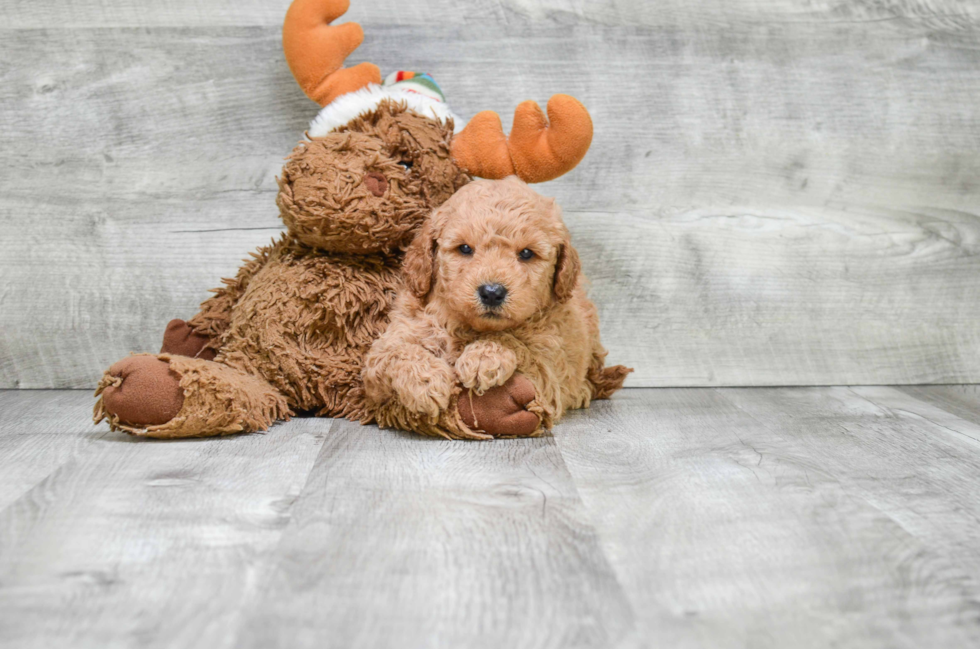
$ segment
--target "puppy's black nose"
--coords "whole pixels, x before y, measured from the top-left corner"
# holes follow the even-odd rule
[[[498,283],[482,284],[478,289],[478,294],[483,304],[490,307],[499,307],[504,301],[507,294],[507,288]]]

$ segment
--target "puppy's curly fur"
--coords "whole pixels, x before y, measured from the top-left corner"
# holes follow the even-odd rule
[[[594,304],[586,297],[579,259],[555,201],[538,195],[514,175],[502,181],[475,180],[459,190],[433,214],[409,248],[403,266],[405,283],[393,308],[390,326],[368,353],[363,374],[367,398],[382,425],[453,438],[487,438],[478,421],[465,423],[455,407],[458,401],[502,386],[518,373],[532,383],[535,397],[525,408],[539,419],[532,436],[552,427],[567,409],[587,407],[592,399],[606,398],[620,388],[630,369],[621,366],[603,367],[607,353],[600,343],[598,315]],[[498,306],[480,298],[480,287],[502,285],[507,294]]]

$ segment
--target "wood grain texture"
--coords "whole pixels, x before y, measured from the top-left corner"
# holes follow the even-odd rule
[[[633,615],[591,528],[552,438],[480,443],[442,441],[336,421],[305,489],[292,508],[292,521],[277,548],[269,569],[261,578],[261,596],[254,600],[239,642],[242,647],[613,647],[629,634]]]
[[[88,442],[87,438],[78,434],[79,423],[84,421],[84,410],[89,401],[83,393],[59,391],[22,391],[1,390],[0,395],[0,512],[77,454]],[[81,426],[85,431],[92,431],[92,426]]]
[[[401,0],[355,0],[343,19],[367,24],[430,25],[436,16],[441,24],[479,24],[489,21],[571,24],[585,22],[619,25],[717,25],[735,23],[811,22],[846,23],[879,22],[911,20],[945,29],[973,29],[980,21],[980,7],[967,0],[785,0],[703,0],[694,4],[683,0],[659,0],[655,2],[607,0],[473,0],[463,3],[446,0],[427,0],[423,2],[405,2]],[[212,0],[206,3],[190,0],[144,3],[133,0],[114,0],[110,2],[51,0],[41,3],[24,0],[9,0],[5,5],[7,26],[11,28],[192,26],[213,25],[246,25],[279,26],[290,0]]]
[[[255,570],[262,555],[273,548],[287,521],[290,505],[302,489],[331,420],[299,419],[271,433],[205,441],[153,443],[93,427],[86,415],[92,401],[89,393],[5,392],[0,399],[5,408],[0,413],[0,448],[21,438],[13,456],[0,455],[0,629],[0,647],[227,647],[240,624],[243,601],[253,594]],[[14,466],[14,483],[4,471]],[[55,437],[63,443],[53,451]]]
[[[508,119],[517,101],[567,91],[587,104],[597,125],[593,149],[578,170],[540,189],[559,198],[584,258],[614,360],[636,366],[631,385],[744,385],[980,382],[980,304],[975,283],[980,212],[980,111],[980,11],[975,3],[929,0],[820,2],[592,2],[528,0],[405,3],[387,0],[369,5],[355,2],[349,18],[363,22],[369,38],[356,56],[390,69],[419,69],[434,73],[461,116],[492,108]],[[0,387],[89,387],[105,366],[131,350],[156,350],[165,322],[190,313],[222,275],[230,274],[244,255],[277,231],[274,176],[314,111],[290,77],[280,51],[279,23],[285,2],[9,2],[0,13],[0,248]]]
[[[901,391],[919,400],[934,404],[938,407],[963,419],[980,425],[980,385],[943,385],[941,386],[912,386],[901,388]]]
[[[218,647],[603,647],[916,648],[971,649],[980,639],[980,501],[975,495],[980,466],[980,426],[909,389],[861,388],[631,389],[565,418],[550,437],[482,443],[449,442],[310,417],[275,426],[268,434],[190,441],[155,441],[130,438],[88,424],[88,392],[0,390],[0,648]],[[969,392],[970,388],[930,388],[926,391]]]
[[[892,388],[860,387],[817,390],[755,392],[751,390],[726,391],[724,396],[765,424],[770,431],[778,430],[800,444],[805,455],[818,465],[835,467],[830,476],[843,490],[878,510],[923,546],[921,550],[892,557],[902,562],[898,574],[928,595],[919,604],[936,606],[933,619],[943,623],[942,634],[923,635],[923,644],[942,645],[944,639],[976,645],[980,640],[980,511],[980,502],[976,497],[977,476],[980,472],[980,426]],[[902,625],[904,632],[911,633],[911,625]]]
[[[977,447],[897,408],[884,409],[852,389],[635,390],[566,419],[555,437],[607,553],[637,613],[637,634],[651,646],[700,647],[869,647],[975,646],[980,638],[978,558]],[[902,404],[915,401],[895,390],[875,389],[875,395],[893,396]],[[958,419],[957,427],[976,426]]]

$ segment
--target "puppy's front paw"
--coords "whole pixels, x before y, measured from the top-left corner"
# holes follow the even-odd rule
[[[466,346],[455,364],[456,373],[462,385],[475,391],[478,396],[490,389],[502,385],[513,375],[517,365],[517,358],[513,351],[494,341],[478,340]]]
[[[433,422],[439,419],[441,413],[449,407],[454,381],[452,370],[446,362],[433,358],[431,362],[414,365],[405,372],[392,381],[392,386],[401,404],[410,411],[423,415]]]

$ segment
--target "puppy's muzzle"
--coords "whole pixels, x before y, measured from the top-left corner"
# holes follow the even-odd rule
[[[479,286],[477,291],[479,298],[484,305],[491,308],[495,308],[501,306],[505,300],[507,295],[507,291],[506,287],[498,283],[489,283]]]

